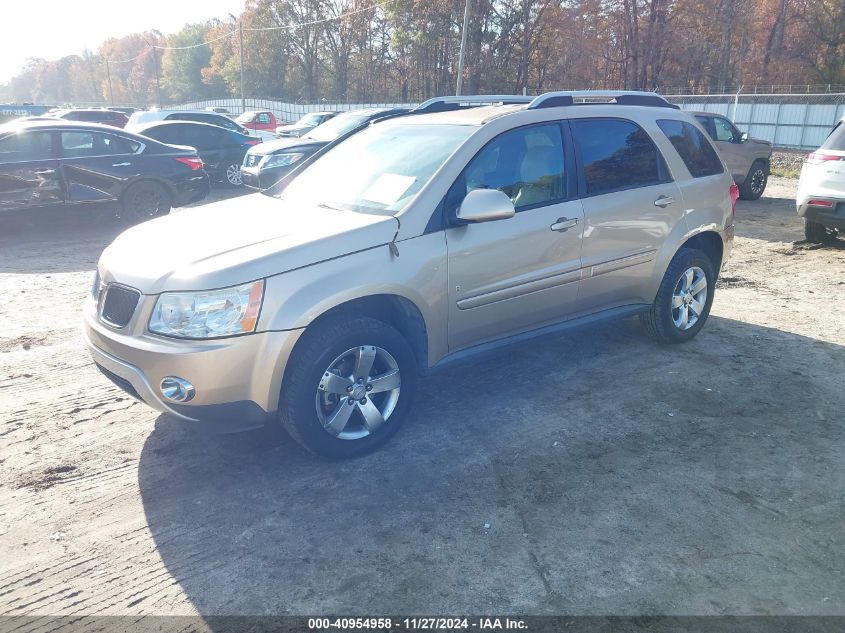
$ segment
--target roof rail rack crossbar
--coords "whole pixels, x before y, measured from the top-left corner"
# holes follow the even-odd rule
[[[559,91],[546,93],[537,97],[528,105],[528,109],[532,109],[579,105],[626,105],[660,107],[680,109],[677,105],[669,103],[664,97],[652,92],[630,91],[585,91]]]
[[[484,105],[499,104],[503,105],[526,104],[531,103],[533,98],[529,96],[515,95],[466,95],[462,96],[451,96],[435,97],[423,102],[410,111],[415,113],[428,112],[436,112],[454,110],[464,107],[472,107],[480,105]]]

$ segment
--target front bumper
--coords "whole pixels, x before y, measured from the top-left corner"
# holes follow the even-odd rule
[[[837,197],[825,196],[805,196],[798,199],[796,204],[798,215],[808,220],[822,225],[828,228],[832,228],[845,230],[845,200]],[[833,206],[829,207],[816,206],[808,204],[812,200],[830,201]]]
[[[291,167],[284,167],[265,169],[261,169],[258,167],[241,167],[241,174],[244,184],[249,187],[261,190],[265,190],[270,188],[283,178],[286,173],[290,171]]]
[[[277,408],[284,368],[292,350],[302,330],[259,333],[231,338],[201,341],[170,339],[145,333],[131,334],[105,326],[97,317],[95,302],[90,297],[85,304],[83,322],[83,335],[94,362],[109,379],[128,393],[155,409],[187,420],[220,422],[232,430],[259,426],[273,417]],[[168,376],[176,376],[188,380],[196,389],[196,396],[189,402],[179,403],[166,400],[159,388],[161,380]]]

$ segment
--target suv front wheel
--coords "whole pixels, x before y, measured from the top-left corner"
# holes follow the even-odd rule
[[[681,248],[672,259],[662,280],[654,302],[648,311],[641,316],[641,320],[647,333],[653,338],[663,343],[680,343],[693,338],[701,329],[709,316],[714,294],[716,274],[710,258],[703,252],[697,249]]]
[[[371,451],[383,444],[395,433],[408,412],[415,384],[416,370],[413,352],[403,336],[391,326],[371,317],[330,317],[308,328],[290,358],[282,387],[279,411],[282,423],[292,437],[311,452],[333,458],[348,458]]]

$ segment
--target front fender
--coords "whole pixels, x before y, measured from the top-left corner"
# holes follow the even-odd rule
[[[410,301],[417,307],[425,321],[430,365],[447,353],[447,250],[445,236],[442,231],[402,241],[396,244],[400,256],[394,256],[387,244],[315,264],[271,277],[266,282],[265,295],[258,326],[261,331],[303,328],[331,309],[353,300],[376,295],[395,295]]]

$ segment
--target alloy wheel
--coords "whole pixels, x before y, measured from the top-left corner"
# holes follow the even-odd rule
[[[703,269],[697,266],[689,268],[682,274],[677,282],[672,295],[672,318],[675,325],[679,330],[687,330],[694,326],[704,311],[707,301],[708,283],[706,275]]]
[[[755,195],[762,194],[766,183],[766,173],[761,167],[754,171],[751,177],[750,190]]]
[[[331,362],[321,377],[316,394],[316,409],[319,420],[325,431],[341,439],[348,440],[359,439],[370,435],[387,422],[395,409],[399,398],[401,383],[401,377],[398,363],[388,351],[380,347],[366,345],[349,349]]]
[[[240,165],[234,164],[228,166],[226,172],[226,178],[228,183],[233,186],[241,186],[243,183]]]

